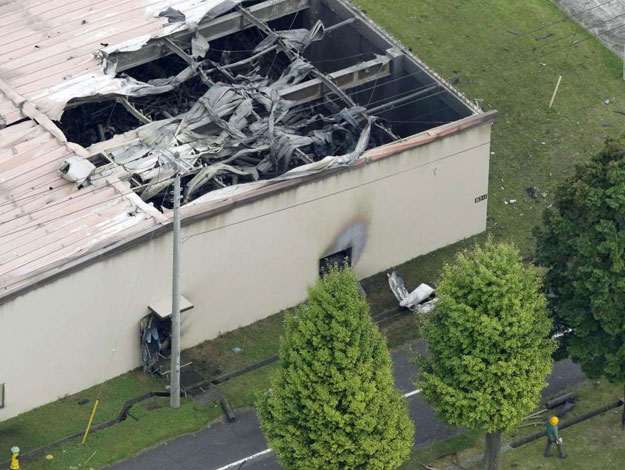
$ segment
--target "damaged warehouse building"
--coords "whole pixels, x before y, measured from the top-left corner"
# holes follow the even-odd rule
[[[360,279],[485,230],[491,127],[496,112],[484,112],[344,0],[109,0],[43,0],[35,2],[4,2],[0,7],[0,252],[0,386],[4,391],[0,418],[5,419],[144,365],[165,346],[171,307],[173,177],[180,174],[182,187],[182,348],[188,348],[302,302],[327,260],[347,258]]]

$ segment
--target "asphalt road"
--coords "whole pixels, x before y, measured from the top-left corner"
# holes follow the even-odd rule
[[[112,466],[116,470],[216,470],[267,449],[267,444],[260,430],[258,420],[253,409],[238,413],[235,423],[219,423],[193,434],[180,437],[146,451],[137,456]],[[411,417],[416,424],[415,447],[420,447],[435,441],[461,432],[460,428],[451,428],[438,419],[434,410],[417,394],[407,399]],[[552,396],[584,380],[583,373],[569,360],[555,363],[553,372],[548,381],[549,385],[542,394],[546,397]],[[413,350],[401,349],[392,353],[396,386],[404,393],[414,390],[414,378],[417,371],[412,359]],[[283,470],[278,464],[273,452],[227,470]],[[418,343],[413,348],[418,350],[422,348],[422,343]]]

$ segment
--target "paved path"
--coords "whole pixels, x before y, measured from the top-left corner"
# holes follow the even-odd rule
[[[565,12],[572,17],[586,29],[599,38],[599,40],[623,58],[625,41],[625,2],[621,0],[555,0],[555,3]]]
[[[267,449],[267,444],[259,428],[258,420],[253,409],[237,413],[237,419],[233,424],[219,423],[196,433],[175,439],[113,466],[113,470],[216,470]],[[435,411],[418,395],[408,398],[409,412],[416,425],[415,447],[423,446],[440,439],[459,433],[461,429],[447,426],[437,418]],[[556,363],[553,374],[549,377],[549,386],[545,389],[544,396],[551,396],[584,380],[583,373],[569,360]],[[393,353],[394,373],[397,387],[404,393],[416,389],[413,383],[416,370],[412,359],[413,353],[412,349],[401,349]],[[243,464],[241,470],[282,470],[275,460],[275,454],[271,453]],[[422,350],[422,343],[418,343],[412,348],[418,350]],[[240,470],[237,465],[227,470]]]

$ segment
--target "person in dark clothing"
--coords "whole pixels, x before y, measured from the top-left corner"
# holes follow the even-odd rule
[[[562,444],[562,438],[559,437],[558,432],[558,424],[559,420],[556,416],[552,416],[546,423],[546,428],[547,442],[544,454],[545,458],[551,456],[550,450],[552,445],[555,444],[558,449],[559,457],[563,459],[567,457],[564,451]]]

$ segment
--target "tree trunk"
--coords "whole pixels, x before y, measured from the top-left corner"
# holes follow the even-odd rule
[[[501,439],[502,431],[495,431],[497,432],[490,433],[485,436],[486,447],[484,459],[484,470],[499,470],[500,457]]]

